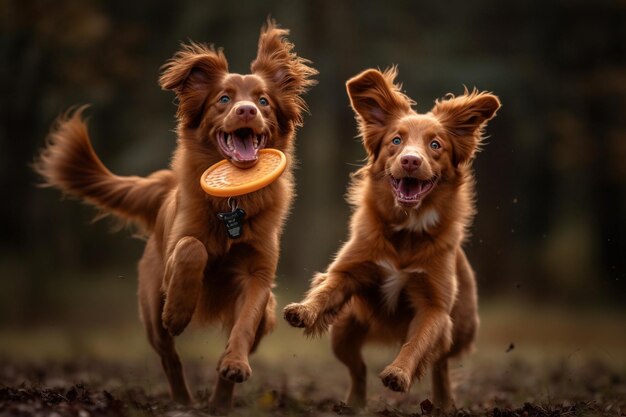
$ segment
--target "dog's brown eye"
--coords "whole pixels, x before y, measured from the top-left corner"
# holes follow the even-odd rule
[[[436,150],[440,149],[442,147],[440,142],[436,140],[432,140],[430,143],[430,148]]]
[[[396,145],[400,145],[402,143],[402,139],[399,137],[394,137],[392,140],[392,144]]]
[[[226,95],[224,95],[220,97],[219,102],[224,104],[229,102],[230,101],[230,97]]]
[[[262,106],[266,106],[270,103],[268,101],[265,97],[261,97],[260,99],[259,97],[259,104]]]

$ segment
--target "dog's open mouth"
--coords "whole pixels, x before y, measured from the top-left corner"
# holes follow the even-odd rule
[[[438,178],[436,176],[428,180],[421,180],[411,177],[404,177],[400,178],[390,177],[391,183],[397,202],[403,205],[414,206],[420,203],[432,190],[435,186]]]
[[[251,128],[240,128],[230,132],[219,131],[217,135],[217,139],[219,147],[224,156],[228,159],[235,165],[240,168],[249,168],[255,165],[258,159],[258,151],[264,148],[267,140],[267,133],[257,133]]]

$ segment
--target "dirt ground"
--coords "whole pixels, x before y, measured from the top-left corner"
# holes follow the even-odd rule
[[[626,335],[623,317],[604,312],[575,317],[566,312],[547,311],[535,312],[498,307],[483,311],[482,327],[476,353],[453,364],[452,370],[458,409],[448,415],[461,416],[626,416]],[[215,364],[225,340],[220,334],[199,329],[186,331],[178,342],[189,382],[197,402],[192,407],[183,407],[169,401],[165,382],[156,355],[148,348],[138,322],[125,327],[110,329],[93,326],[88,330],[67,326],[60,328],[44,326],[26,331],[18,329],[0,330],[0,416],[170,416],[203,416],[208,414],[207,402],[215,376]],[[275,333],[267,338],[251,362],[253,374],[249,381],[237,387],[233,416],[327,416],[353,414],[353,410],[342,403],[348,384],[347,372],[331,355],[327,339],[307,340],[296,331],[281,324]],[[376,375],[392,360],[397,348],[371,346],[364,351],[368,368],[368,407],[360,415],[387,416],[443,415],[430,404],[430,382],[426,380],[415,383],[408,394],[393,393],[382,386]]]

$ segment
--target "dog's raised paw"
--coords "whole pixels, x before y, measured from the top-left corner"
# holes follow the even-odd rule
[[[308,328],[312,326],[315,321],[316,316],[310,307],[304,304],[297,303],[293,303],[288,305],[284,308],[284,318],[291,326],[299,328]]]
[[[384,386],[394,391],[399,392],[407,392],[409,389],[411,381],[410,374],[403,369],[396,366],[390,365],[385,368],[379,375],[381,379]]]
[[[177,336],[181,334],[185,329],[191,320],[192,314],[175,314],[170,312],[169,309],[165,309],[163,313],[162,318],[163,327],[168,331],[171,336]]]
[[[233,360],[225,359],[221,361],[219,369],[219,374],[221,378],[231,382],[237,383],[241,383],[247,380],[250,376],[252,372],[250,367],[248,363],[244,361],[240,360]]]

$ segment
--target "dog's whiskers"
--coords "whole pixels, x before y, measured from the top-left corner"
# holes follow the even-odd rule
[[[267,123],[268,127],[272,128],[276,128],[277,127],[277,123],[275,121],[271,120],[266,120],[266,125]]]

